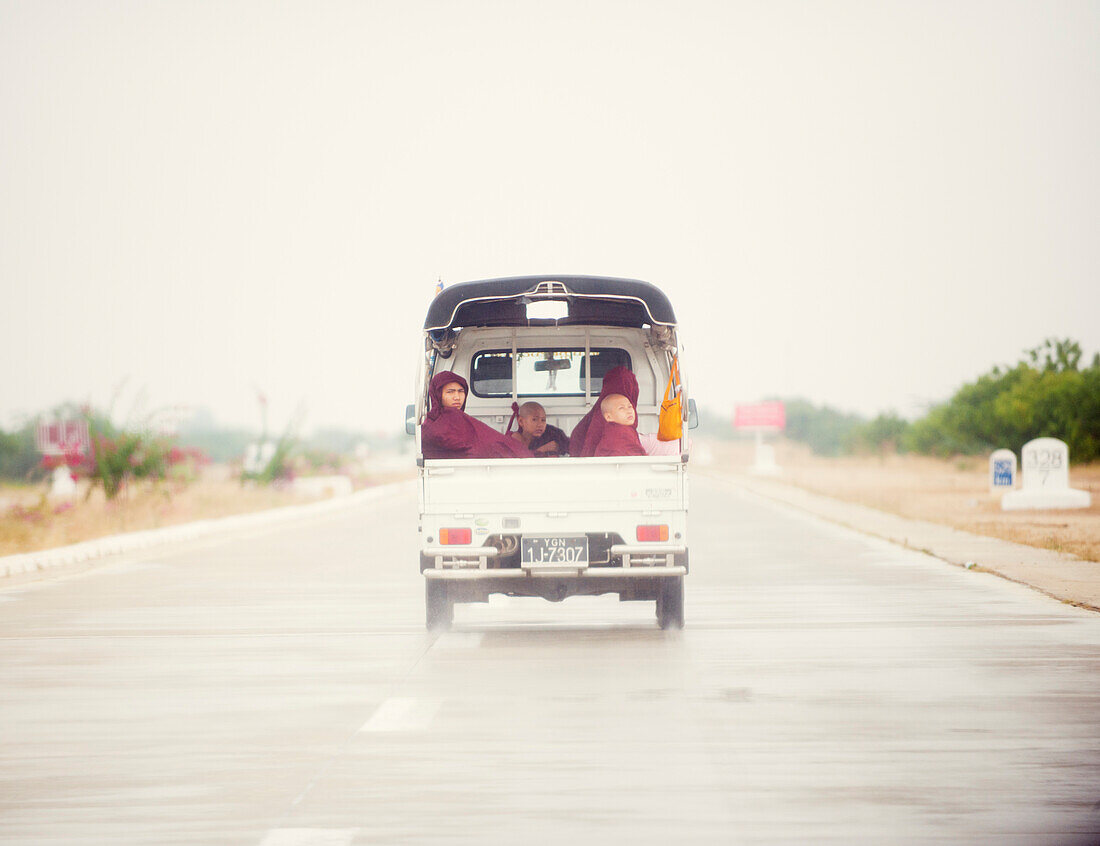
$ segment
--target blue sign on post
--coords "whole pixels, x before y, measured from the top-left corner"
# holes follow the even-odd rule
[[[1017,471],[1017,461],[1015,453],[1005,448],[994,452],[990,457],[990,489],[992,493],[1014,490]]]

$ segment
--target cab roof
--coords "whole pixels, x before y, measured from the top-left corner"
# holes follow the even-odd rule
[[[458,283],[446,288],[435,297],[429,308],[424,326],[426,331],[471,327],[555,325],[609,325],[635,327],[650,325],[675,326],[676,320],[669,299],[656,286],[640,280],[591,276],[522,276]],[[526,307],[530,302],[557,301],[568,303],[568,316],[557,319],[527,319]]]

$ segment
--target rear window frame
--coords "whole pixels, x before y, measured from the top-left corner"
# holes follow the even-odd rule
[[[478,390],[478,385],[474,377],[477,361],[483,356],[508,356],[510,364],[513,351],[510,347],[479,349],[470,359],[468,384],[470,388],[470,394],[479,398],[490,400],[509,399],[513,397],[511,388],[505,393],[484,393]],[[551,393],[525,392],[516,392],[515,397],[531,398],[570,399],[583,398],[587,395],[583,389],[576,392],[555,392]],[[616,353],[625,360],[625,365],[634,373],[633,357],[627,348],[615,346],[602,346],[588,348],[589,361],[593,353]],[[586,351],[584,346],[554,347],[540,347],[516,348],[514,353],[579,353],[583,355]],[[585,377],[591,385],[591,367],[586,367]],[[588,396],[598,396],[599,388],[590,388]],[[514,365],[510,370],[508,380],[511,384]],[[621,361],[612,366],[620,366]]]

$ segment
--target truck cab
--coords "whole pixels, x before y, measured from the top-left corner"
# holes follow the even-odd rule
[[[448,628],[456,603],[486,602],[495,593],[560,601],[568,596],[616,593],[621,601],[654,601],[660,628],[682,628],[684,620],[683,580],[688,571],[687,479],[690,451],[686,430],[695,423],[694,403],[688,395],[675,317],[669,299],[656,286],[636,280],[598,277],[556,276],[506,278],[456,284],[437,294],[425,318],[423,354],[418,363],[416,402],[408,408],[406,428],[417,440],[419,567],[425,578],[426,622],[430,629]],[[445,370],[464,376],[469,385],[465,412],[504,434],[512,422],[513,404],[534,400],[544,406],[548,423],[569,434],[599,398],[604,374],[619,366],[630,368],[639,383],[638,432],[648,454],[639,456],[425,459],[420,436],[429,404],[428,385],[435,374]],[[666,394],[672,403],[680,436],[658,441],[658,419]]]

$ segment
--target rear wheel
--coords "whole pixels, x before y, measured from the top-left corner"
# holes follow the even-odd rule
[[[658,624],[661,629],[682,629],[684,624],[684,609],[683,576],[677,576],[662,580],[658,593],[656,608]]]
[[[432,631],[444,631],[450,628],[453,618],[454,603],[449,596],[446,582],[441,580],[425,579],[425,586],[426,628]]]

